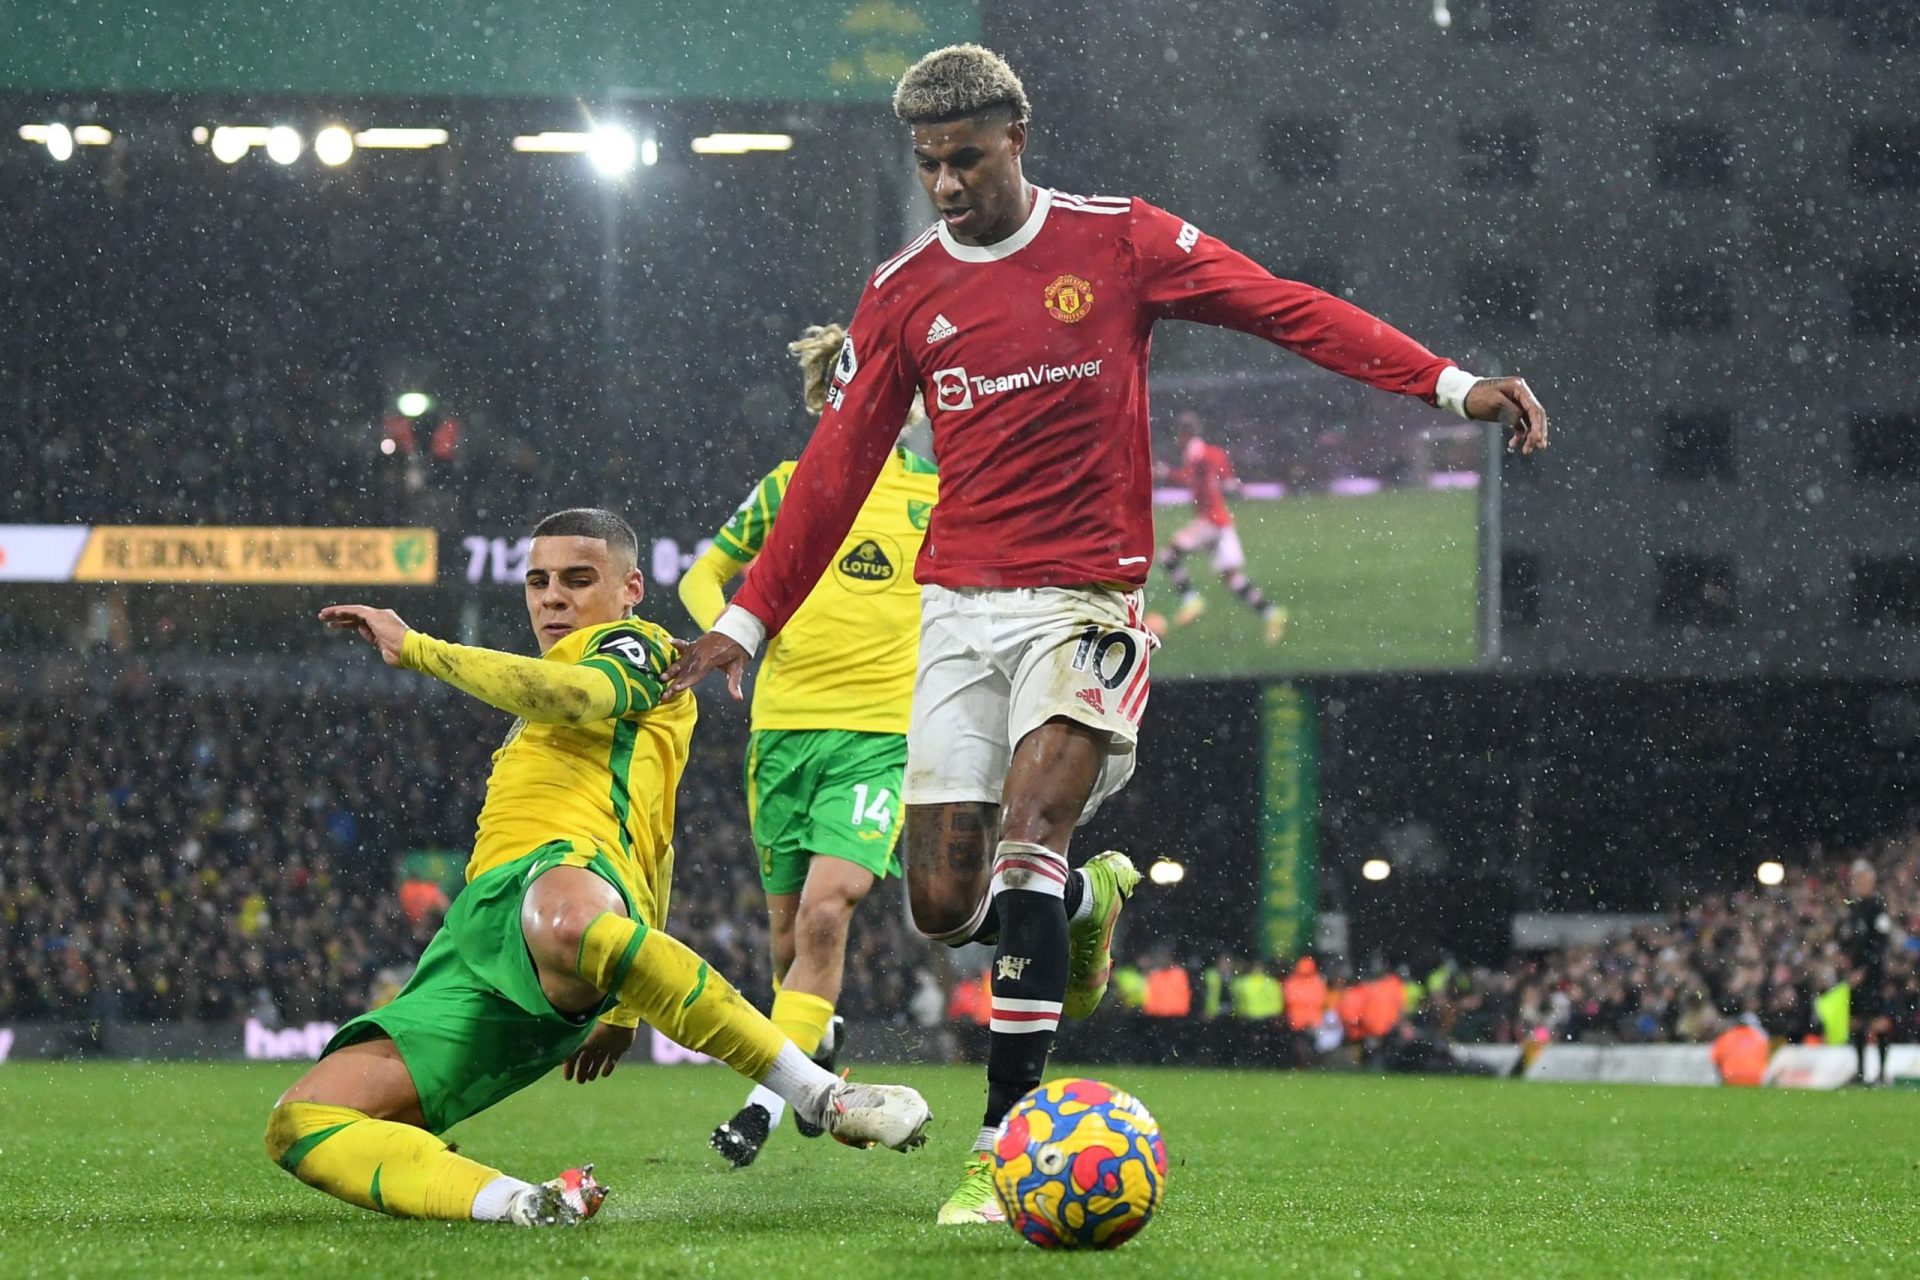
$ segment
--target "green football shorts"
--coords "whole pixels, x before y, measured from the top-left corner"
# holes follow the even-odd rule
[[[751,735],[745,766],[747,803],[764,889],[769,894],[796,894],[803,888],[812,855],[832,856],[858,864],[882,878],[901,871],[895,851],[904,811],[900,797],[906,761],[906,735],[839,730],[756,730]]]
[[[555,1010],[545,997],[521,930],[521,907],[526,888],[538,875],[559,865],[584,866],[612,884],[636,920],[633,901],[609,860],[586,841],[554,840],[467,883],[423,954],[410,980],[393,1000],[340,1026],[324,1053],[385,1034],[394,1043],[414,1082],[428,1128],[437,1135],[526,1087],[562,1063],[581,1046],[598,1018],[618,1003],[611,995],[596,1009],[572,1017]]]

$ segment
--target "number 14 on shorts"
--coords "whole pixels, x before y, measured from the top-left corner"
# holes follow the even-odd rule
[[[881,834],[890,831],[893,820],[893,791],[889,788],[880,788],[876,791],[870,789],[867,784],[856,784],[852,787],[853,797],[851,825],[862,828],[871,822]]]

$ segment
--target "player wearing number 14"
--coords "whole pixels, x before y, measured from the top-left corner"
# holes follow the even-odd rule
[[[897,855],[906,739],[918,650],[920,593],[912,571],[939,490],[934,464],[897,444],[823,576],[768,652],[756,682],[745,776],[751,830],[767,901],[776,995],[770,1018],[801,1050],[831,1070],[845,1023],[834,1016],[851,913],[881,877],[900,873]],[[788,461],[763,478],[680,582],[681,599],[700,626],[709,627],[725,606],[722,586],[759,555],[779,510],[794,464]],[[737,1115],[716,1129],[710,1144],[737,1168],[751,1163],[785,1111],[781,1098],[757,1087]],[[845,339],[840,326],[813,327],[791,346],[802,367],[805,401],[816,412],[825,407],[830,376]],[[796,1127],[807,1137],[820,1129],[796,1115]]]

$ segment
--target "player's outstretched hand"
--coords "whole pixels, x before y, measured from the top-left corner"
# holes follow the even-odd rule
[[[666,697],[670,699],[678,696],[717,669],[726,672],[729,692],[736,701],[743,697],[742,684],[748,658],[747,651],[737,642],[722,633],[709,631],[690,644],[682,646],[676,660],[665,672],[667,682]]]
[[[1464,406],[1470,419],[1503,423],[1509,430],[1508,451],[1528,455],[1548,446],[1547,413],[1521,377],[1482,378],[1469,389]]]
[[[584,1043],[563,1063],[563,1075],[565,1079],[584,1084],[602,1076],[611,1076],[617,1062],[635,1043],[636,1029],[597,1022]]]
[[[322,608],[319,619],[332,628],[352,631],[377,648],[388,666],[401,666],[401,652],[404,638],[409,628],[395,612],[363,605],[335,605]]]

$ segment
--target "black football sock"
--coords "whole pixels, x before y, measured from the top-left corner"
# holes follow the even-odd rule
[[[1247,604],[1250,609],[1263,614],[1267,611],[1270,605],[1258,586],[1251,582],[1243,573],[1235,571],[1228,577],[1226,585]]]
[[[1087,888],[1085,875],[1078,869],[1070,873],[1064,889],[1063,902],[1069,921],[1076,919],[1086,898]],[[995,898],[990,895],[987,910],[968,941],[989,945],[997,944],[1000,931],[1000,920]]]
[[[990,976],[991,993],[987,1107],[983,1119],[983,1132],[998,1126],[1016,1101],[1040,1083],[1058,1026],[1069,973],[1068,917],[1063,898],[1069,876],[1064,856],[1033,843],[1002,841],[997,850],[993,882],[1001,930]]]
[[[1169,581],[1184,599],[1195,594],[1192,582],[1184,567],[1182,554],[1169,546],[1159,552],[1159,564]]]
[[[1081,870],[1073,870],[1069,875],[1063,892],[1063,906],[1070,922],[1077,918],[1088,891],[1086,876]]]

